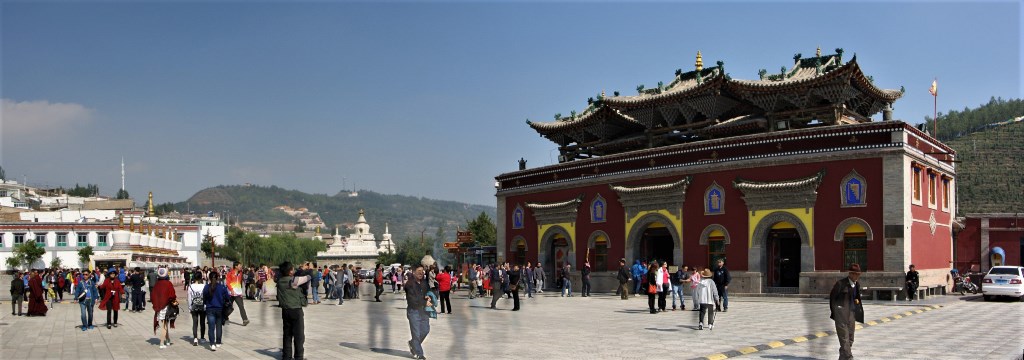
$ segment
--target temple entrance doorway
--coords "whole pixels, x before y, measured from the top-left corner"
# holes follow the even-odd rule
[[[790,289],[797,290],[799,286],[801,259],[801,240],[797,230],[791,226],[786,228],[787,223],[780,223],[784,226],[776,226],[768,232],[766,241],[767,255],[767,285],[780,293]]]
[[[654,223],[644,230],[638,244],[639,248],[637,258],[649,262],[652,260],[656,260],[660,263],[668,262],[670,266],[675,265],[674,260],[675,242],[671,233],[663,224],[658,223]]]

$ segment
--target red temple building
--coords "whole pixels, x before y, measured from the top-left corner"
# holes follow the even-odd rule
[[[670,265],[708,266],[723,257],[734,279],[730,287],[733,293],[827,293],[851,262],[864,268],[863,286],[901,286],[909,264],[917,265],[923,286],[945,284],[953,252],[951,229],[955,212],[955,151],[906,122],[891,120],[892,105],[904,91],[877,88],[853,58],[844,63],[842,48],[828,56],[819,52],[813,57],[794,56],[794,66],[773,75],[762,69],[757,80],[731,79],[720,60],[715,67],[704,68],[699,51],[694,71],[677,70],[674,80],[651,89],[639,88],[636,96],[596,96],[582,112],[548,122],[527,122],[541,136],[558,144],[559,164],[528,169],[521,159],[519,170],[496,176],[498,259],[514,262],[540,262],[551,277],[556,266],[571,264],[578,282],[580,265],[589,260],[594,270],[594,288],[600,292],[614,289],[618,259],[668,261]],[[882,121],[870,119],[881,111]]]

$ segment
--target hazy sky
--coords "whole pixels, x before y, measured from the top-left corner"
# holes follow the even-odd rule
[[[529,128],[524,120],[551,121],[554,114],[584,109],[587,99],[603,90],[634,94],[636,86],[671,82],[675,69],[692,70],[696,51],[701,50],[707,67],[721,59],[732,78],[755,79],[760,68],[777,73],[782,66],[791,67],[794,53],[812,56],[818,45],[827,54],[842,46],[847,61],[855,54],[863,70],[882,88],[906,87],[907,93],[895,105],[895,117],[916,124],[932,113],[933,98],[926,92],[934,77],[939,79],[939,111],[977,106],[992,97],[1017,98],[1022,94],[1020,2],[884,2],[850,3],[793,2],[573,3],[308,3],[168,2],[30,3],[3,1],[0,7],[2,108],[0,162],[9,177],[35,185],[99,184],[103,194],[113,195],[120,186],[120,159],[127,161],[127,189],[137,200],[154,190],[156,202],[183,201],[196,191],[213,185],[252,183],[333,195],[345,185],[381,192],[494,205],[494,175],[515,170],[520,156],[532,167],[552,164],[556,146]]]

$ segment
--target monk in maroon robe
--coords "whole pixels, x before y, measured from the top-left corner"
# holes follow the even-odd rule
[[[45,302],[43,294],[45,290],[42,285],[42,280],[37,270],[33,270],[29,282],[30,293],[27,316],[45,316],[47,312],[48,308]]]

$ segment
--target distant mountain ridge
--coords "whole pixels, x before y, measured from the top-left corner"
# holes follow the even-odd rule
[[[402,195],[387,195],[365,190],[359,191],[358,196],[352,197],[346,191],[335,195],[310,194],[296,190],[289,190],[274,186],[234,185],[222,185],[201,190],[185,201],[173,205],[178,212],[192,211],[199,213],[213,212],[220,213],[226,212],[233,218],[237,216],[241,222],[252,221],[267,223],[292,223],[294,218],[275,208],[282,205],[294,208],[306,208],[310,211],[319,213],[322,220],[329,226],[346,223],[354,223],[358,218],[359,209],[364,210],[367,221],[371,226],[371,231],[379,237],[387,223],[394,240],[410,237],[419,237],[424,229],[429,234],[435,234],[438,226],[445,226],[444,231],[449,241],[454,241],[456,225],[464,226],[468,220],[474,219],[482,212],[487,213],[492,219],[496,217],[496,207],[470,204]]]

